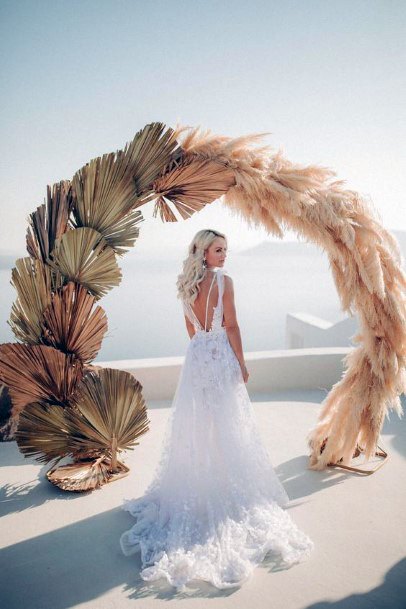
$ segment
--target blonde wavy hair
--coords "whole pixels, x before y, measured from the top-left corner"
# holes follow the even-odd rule
[[[178,279],[176,284],[178,289],[177,297],[187,302],[192,304],[198,295],[199,289],[199,285],[203,279],[205,274],[205,267],[203,264],[205,251],[212,243],[216,237],[221,237],[225,239],[227,245],[227,239],[225,235],[218,231],[210,229],[202,229],[196,233],[191,242],[188,249],[188,256],[183,262],[183,272],[178,275]]]

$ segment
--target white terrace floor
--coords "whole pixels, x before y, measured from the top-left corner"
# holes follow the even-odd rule
[[[381,469],[367,477],[332,468],[321,472],[309,471],[305,435],[315,422],[325,391],[287,391],[277,394],[251,394],[262,435],[275,468],[291,499],[289,511],[296,522],[316,542],[312,558],[287,570],[274,571],[264,564],[256,568],[251,579],[238,589],[220,591],[203,582],[195,581],[187,593],[178,593],[163,580],[149,585],[139,577],[139,556],[123,557],[119,545],[119,535],[135,522],[131,515],[120,508],[123,499],[141,495],[151,477],[159,456],[160,444],[171,401],[149,403],[150,430],[133,452],[127,452],[124,459],[131,468],[129,476],[87,494],[76,494],[64,492],[51,485],[44,476],[49,466],[23,457],[14,442],[1,444],[1,527],[0,606],[4,609],[65,609],[72,607],[107,609],[165,607],[195,608],[212,607],[287,609],[318,608],[395,609],[406,606],[406,531],[405,516],[406,494],[406,424],[393,413],[385,421],[381,441],[391,456]]]

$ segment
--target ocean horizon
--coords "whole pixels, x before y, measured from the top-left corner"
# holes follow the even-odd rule
[[[347,314],[341,310],[341,303],[333,280],[327,255],[311,242],[264,242],[246,250],[228,254],[224,269],[233,277],[237,318],[239,323],[244,351],[255,351],[285,349],[285,330],[287,314],[306,313],[323,318],[334,323],[346,318]],[[189,339],[180,300],[177,298],[176,281],[182,270],[182,263],[187,251],[172,252],[153,257],[138,253],[135,248],[118,261],[123,277],[120,285],[112,290],[97,303],[107,312],[108,329],[97,357],[94,362],[184,355]],[[17,342],[7,322],[16,293],[10,283],[11,267],[0,269],[0,277],[3,288],[0,306],[0,343]]]

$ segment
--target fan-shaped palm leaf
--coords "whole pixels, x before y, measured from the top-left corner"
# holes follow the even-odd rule
[[[136,134],[131,142],[126,144],[124,152],[130,156],[133,179],[135,184],[135,190],[140,199],[139,205],[145,203],[146,198],[151,199],[152,185],[159,175],[164,172],[167,166],[173,162],[179,162],[182,157],[182,149],[178,144],[176,139],[174,130],[159,122],[154,122],[147,125]]]
[[[69,279],[84,286],[98,299],[107,293],[109,289],[120,284],[122,276],[115,257],[114,250],[107,245],[101,234],[91,228],[84,227],[68,231],[56,242],[54,250],[50,255],[49,264]]]
[[[60,273],[53,270],[40,260],[29,257],[17,259],[13,269],[11,283],[17,292],[17,298],[12,307],[9,324],[16,338],[29,344],[36,344],[40,342],[42,316],[45,309],[51,301],[51,291],[63,285],[64,278]]]
[[[63,465],[48,471],[46,475],[49,481],[63,490],[78,492],[93,490],[114,479],[120,478],[128,474],[129,468],[120,462],[117,462],[117,472],[113,473],[109,470],[109,463],[102,457],[96,460],[88,459],[81,460],[71,464]]]
[[[63,406],[55,404],[47,404],[43,402],[34,402],[26,405],[19,416],[17,429],[15,433],[15,438],[21,452],[27,456],[34,456],[38,462],[48,462],[55,459],[59,460],[64,457],[72,453],[68,445],[69,429],[64,415],[65,409]]]
[[[86,373],[70,401],[72,408],[67,409],[66,415],[71,425],[72,431],[68,442],[73,450],[97,450],[111,458],[111,467],[113,471],[116,466],[116,451],[130,449],[139,442],[135,441],[149,429],[145,402],[142,396],[142,386],[130,373],[120,370],[105,368],[97,372],[91,371]]]
[[[70,181],[66,180],[52,185],[52,195],[51,192],[51,187],[47,185],[47,202],[38,207],[37,210],[29,215],[29,226],[27,230],[26,239],[27,250],[30,255],[45,262],[54,246],[55,239],[59,238],[67,229],[70,208],[72,204],[71,187]]]
[[[136,225],[143,220],[141,212],[134,209],[139,196],[135,193],[129,154],[124,151],[117,151],[117,153],[109,153],[90,161],[75,174],[72,180],[74,199],[72,214],[72,222],[75,227],[91,227],[100,233],[117,254],[124,254],[139,236],[139,229]]]
[[[160,195],[155,205],[154,217],[159,210],[162,221],[176,221],[176,217],[167,204],[166,199],[172,202],[183,219],[187,219],[194,213],[224,194],[235,182],[234,172],[224,165],[210,160],[193,160],[178,166],[156,180],[153,187],[155,193]]]
[[[81,361],[73,355],[67,355],[49,346],[41,345],[26,345],[14,343],[5,343],[0,346],[0,381],[8,386],[13,404],[13,416],[17,415],[28,403],[39,401],[66,405],[70,396],[83,376],[83,366]]]
[[[9,391],[6,385],[0,382],[0,441],[8,441],[14,439],[15,428],[16,426],[12,419],[11,414],[12,405],[11,398]]]
[[[107,318],[103,309],[99,305],[92,311],[95,299],[83,286],[70,282],[62,290],[52,295],[52,302],[43,312],[43,332],[42,341],[66,353],[73,353],[85,363],[89,363],[96,357],[101,345],[103,337],[107,329]]]

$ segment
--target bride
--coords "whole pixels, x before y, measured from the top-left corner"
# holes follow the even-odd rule
[[[164,577],[178,590],[184,590],[187,582],[196,579],[208,581],[218,588],[238,587],[249,578],[254,568],[267,556],[278,559],[283,565],[290,566],[309,557],[314,546],[310,538],[298,528],[284,508],[290,500],[275,472],[259,433],[254,410],[245,385],[249,376],[245,363],[234,301],[233,281],[223,268],[228,248],[225,235],[215,230],[200,230],[193,239],[177,285],[190,338],[173,401],[161,449],[161,457],[151,483],[142,497],[124,500],[122,508],[136,518],[136,523],[120,536],[120,547],[126,556],[140,550],[142,564],[141,577],[148,582]]]

